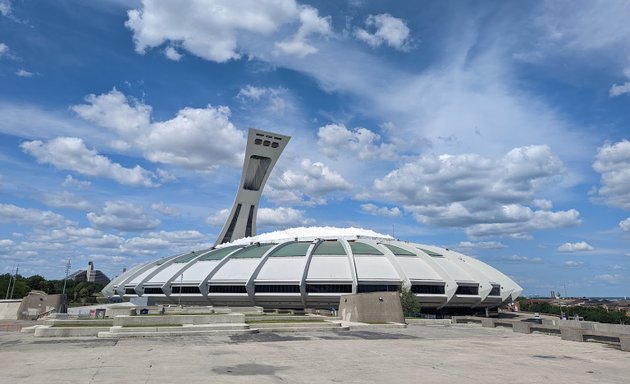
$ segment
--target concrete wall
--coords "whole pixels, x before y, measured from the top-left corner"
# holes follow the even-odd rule
[[[233,314],[215,315],[175,315],[153,316],[118,316],[114,318],[113,326],[131,327],[146,326],[167,326],[187,324],[207,324],[230,323],[245,323],[245,316],[242,314],[231,313]]]
[[[18,311],[18,319],[37,319],[39,315],[54,309],[58,312],[64,301],[62,295],[49,295],[43,292],[37,291],[31,291],[28,296],[24,297]]]
[[[587,330],[601,332],[606,332],[622,334],[626,334],[630,335],[630,325],[610,324],[594,322],[587,321],[565,320],[557,320],[557,324],[561,327],[567,327]]]
[[[0,300],[0,320],[16,320],[17,318],[19,308],[21,304],[22,300]]]
[[[399,293],[397,292],[374,292],[370,293],[365,293],[340,296],[339,314],[343,320],[347,321],[373,323],[386,323],[391,322],[404,323],[404,318]]]

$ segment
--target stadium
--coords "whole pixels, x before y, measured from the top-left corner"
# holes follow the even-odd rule
[[[231,212],[215,244],[211,249],[199,250],[164,258],[137,266],[115,278],[102,290],[107,298],[128,300],[140,296],[151,297],[155,302],[193,305],[242,306],[258,305],[267,308],[301,309],[308,308],[337,308],[341,295],[366,292],[395,291],[406,287],[414,293],[424,311],[447,313],[492,309],[515,300],[522,291],[521,287],[503,273],[476,259],[448,249],[435,246],[403,241],[365,229],[324,227],[294,228],[256,236],[256,213],[264,185],[273,167],[290,138],[279,134],[250,129],[240,185]]]

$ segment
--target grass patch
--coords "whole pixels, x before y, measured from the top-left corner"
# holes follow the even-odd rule
[[[220,315],[223,313],[166,313],[162,314],[158,313],[151,313],[149,314],[144,314],[146,315],[138,314],[132,316],[136,317],[140,317],[171,316],[199,316],[216,315]]]
[[[53,323],[52,328],[71,328],[90,327],[110,327],[113,325],[111,324],[54,324]]]
[[[132,328],[155,328],[174,327],[181,327],[184,325],[180,324],[173,324],[171,325],[162,324],[158,325],[134,325],[122,326],[122,328],[127,328],[125,329]]]
[[[270,319],[268,320],[246,320],[247,325],[248,324],[265,323],[322,323],[327,322],[324,320],[317,319],[315,320],[293,320],[281,319],[273,320],[275,319]]]

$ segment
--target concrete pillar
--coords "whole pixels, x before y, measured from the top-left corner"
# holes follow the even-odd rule
[[[579,342],[583,342],[584,338],[583,337],[586,331],[586,330],[581,329],[569,328],[560,328],[561,335],[561,339],[564,340]]]
[[[513,332],[519,333],[530,334],[532,333],[531,329],[531,325],[530,323],[520,322],[514,322],[512,328],[513,326]]]
[[[624,351],[629,351],[630,353],[630,335],[626,336],[620,336],[620,342],[621,350]]]
[[[495,328],[496,327],[495,320],[490,318],[482,318],[481,321],[482,327],[493,328]]]

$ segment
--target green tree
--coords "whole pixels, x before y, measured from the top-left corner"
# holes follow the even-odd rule
[[[405,316],[416,316],[420,311],[420,306],[415,294],[411,291],[409,287],[402,287],[400,293],[400,298],[403,311]]]
[[[27,278],[26,279],[27,282],[31,289],[32,290],[40,290],[46,292],[48,287],[47,280],[43,277],[39,275],[34,275]]]
[[[96,303],[96,298],[94,295],[102,290],[103,286],[92,282],[80,282],[74,287],[72,296],[69,295],[68,297],[74,297],[74,302],[87,303]]]
[[[8,298],[16,299],[20,299],[27,295],[31,289],[26,279],[18,273],[14,288],[12,288],[14,294]],[[5,298],[7,293],[7,289],[14,276],[9,274],[0,275],[0,296],[3,300]]]

